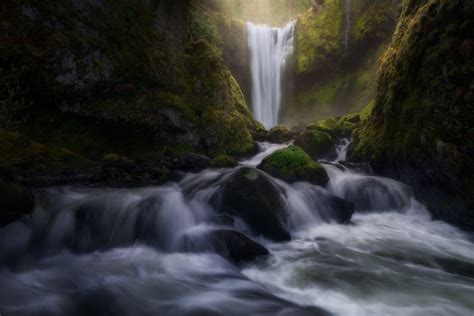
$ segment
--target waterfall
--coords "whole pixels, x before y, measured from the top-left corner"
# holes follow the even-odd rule
[[[344,39],[343,38],[346,54],[347,52],[350,39],[350,31],[352,26],[351,11],[351,0],[344,0],[345,21],[345,26]]]
[[[257,25],[247,22],[248,34],[248,42],[251,58],[252,90],[252,107],[255,118],[262,123],[267,129],[278,125],[282,93],[281,88],[282,75],[287,57],[291,55],[293,51],[293,35],[296,22],[292,21],[282,28],[271,27],[262,25]]]

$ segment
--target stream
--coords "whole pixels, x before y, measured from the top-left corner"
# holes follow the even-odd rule
[[[293,240],[286,242],[273,242],[253,233],[243,219],[235,218],[231,229],[243,232],[266,247],[270,254],[237,265],[217,252],[210,233],[223,225],[212,220],[219,212],[212,205],[211,198],[239,168],[257,166],[266,155],[287,145],[260,143],[260,153],[240,163],[240,167],[225,169],[208,169],[198,173],[188,173],[182,180],[155,187],[137,188],[109,188],[59,187],[36,190],[38,205],[30,219],[0,228],[0,312],[2,316],[17,315],[473,315],[474,308],[474,267],[473,236],[441,221],[433,221],[424,206],[416,200],[410,187],[396,181],[348,169],[339,163],[345,160],[349,140],[344,140],[336,149],[337,157],[332,163],[323,163],[331,179],[326,188],[300,183],[289,184],[265,175],[279,189],[288,211],[288,228]],[[353,203],[356,211],[349,224],[337,224],[330,219],[331,209],[325,202],[328,195],[335,195]]]

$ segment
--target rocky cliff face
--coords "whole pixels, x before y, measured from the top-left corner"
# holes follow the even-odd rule
[[[319,119],[335,115],[345,114],[352,111],[359,111],[372,101],[375,93],[375,77],[377,66],[377,60],[388,44],[390,40],[395,27],[401,0],[384,0],[380,1],[368,0],[359,1],[343,0],[323,0],[314,2],[312,9],[298,19],[296,31],[296,47],[293,67],[289,75],[292,80],[288,87],[288,98],[285,103],[283,117],[288,124],[295,124],[301,121],[306,122],[310,119]]]
[[[474,228],[474,198],[473,163],[474,83],[474,2],[461,0],[443,1],[431,0],[407,1],[403,4],[403,11],[392,43],[381,59],[375,103],[371,114],[361,129],[357,131],[352,156],[361,161],[371,161],[378,170],[396,176],[406,182],[414,185],[419,195],[439,218],[470,228]]]
[[[250,131],[258,127],[251,114],[238,84],[222,60],[222,43],[217,35],[217,25],[201,18],[210,9],[203,1],[181,0],[140,0],[94,1],[76,0],[54,1],[35,1],[9,0],[1,4],[2,26],[1,67],[2,103],[5,109],[0,112],[3,128],[15,129],[39,141],[68,147],[87,156],[99,157],[105,151],[117,150],[136,151],[151,150],[167,145],[212,155],[223,153],[241,155],[254,148]]]

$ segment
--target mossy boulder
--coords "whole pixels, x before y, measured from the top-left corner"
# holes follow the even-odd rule
[[[269,130],[268,133],[267,137],[270,142],[277,143],[283,143],[287,142],[291,140],[295,137],[295,133],[285,126],[280,125],[275,127],[274,127]]]
[[[361,121],[361,117],[359,113],[352,113],[345,116],[331,117],[308,125],[306,130],[317,130],[325,132],[332,136],[334,138],[347,137],[351,136],[353,130],[358,126]]]
[[[290,183],[300,181],[306,181],[316,185],[325,186],[329,179],[327,174],[323,167],[315,161],[299,147],[292,145],[287,148],[278,150],[266,157],[258,167],[260,169],[275,177],[279,178]]]
[[[237,166],[238,165],[238,161],[234,158],[232,156],[226,155],[220,155],[212,160],[210,166],[216,168],[232,168]]]
[[[294,144],[302,149],[309,155],[314,158],[320,158],[329,153],[335,144],[335,141],[331,135],[325,131],[311,127],[306,130],[296,138]]]
[[[241,168],[233,173],[220,190],[213,195],[211,202],[218,212],[241,218],[249,227],[255,235],[261,235],[267,238],[277,241],[284,241],[292,239],[287,229],[287,222],[288,214],[279,189],[266,175],[257,169],[249,168]]]

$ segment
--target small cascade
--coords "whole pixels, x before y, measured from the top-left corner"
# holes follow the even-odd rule
[[[349,147],[352,142],[350,139],[346,138],[345,138],[341,140],[340,144],[336,146],[336,155],[337,153],[336,159],[332,162],[334,163],[338,163],[347,159],[347,152]]]
[[[414,195],[412,189],[408,186],[400,182],[387,178],[372,176],[360,171],[351,170],[342,164],[347,158],[347,152],[352,141],[344,137],[336,147],[336,158],[329,164],[322,164],[327,172],[330,179],[328,186],[329,192],[354,204],[355,210],[360,212],[401,211],[407,211],[414,202]]]
[[[156,187],[134,188],[103,188],[61,187],[38,190],[36,194],[38,205],[32,217],[0,228],[0,304],[2,312],[23,315],[76,315],[95,314],[138,315],[327,315],[319,306],[335,315],[399,315],[451,314],[469,315],[474,308],[471,298],[474,294],[472,283],[474,261],[472,237],[443,222],[431,220],[423,205],[416,201],[410,188],[399,182],[349,169],[355,164],[344,162],[350,142],[347,138],[336,147],[337,157],[333,162],[321,162],[328,173],[330,181],[325,189],[305,182],[287,183],[254,169],[267,155],[288,145],[260,143],[260,153],[234,168],[208,169],[198,173],[188,173],[179,181]],[[212,200],[243,170],[250,170],[252,179],[261,177],[260,182],[244,182],[251,189],[240,192],[238,187],[230,192],[237,203],[248,206],[248,195],[260,190],[274,193],[258,196],[281,201],[284,225],[292,240],[276,243],[253,230],[253,219],[221,207]],[[265,224],[276,211],[274,207],[261,218]],[[254,260],[252,264],[234,265],[243,261]],[[12,261],[20,270],[9,269]],[[400,295],[399,302],[389,298]],[[374,302],[373,292],[380,294]],[[434,311],[433,306],[445,301]],[[408,303],[410,310],[403,310]]]
[[[294,47],[293,38],[296,22],[294,21],[281,28],[271,27],[263,25],[257,25],[247,22],[248,38],[248,42],[251,58],[252,90],[252,107],[255,118],[263,124],[267,129],[276,126],[279,121],[280,108],[282,95],[281,87],[282,75],[287,58],[292,54]]]

